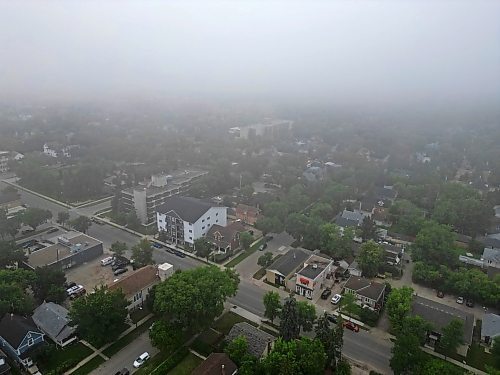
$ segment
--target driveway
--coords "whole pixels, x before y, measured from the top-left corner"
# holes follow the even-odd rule
[[[156,355],[159,351],[159,350],[152,346],[149,337],[149,332],[146,331],[131,343],[116,354],[90,374],[110,375],[114,374],[124,368],[127,368],[132,373],[136,371],[133,365],[134,360],[141,354],[147,351],[152,356]]]

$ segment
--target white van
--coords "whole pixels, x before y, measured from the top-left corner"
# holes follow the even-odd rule
[[[110,265],[113,261],[113,257],[107,257],[101,260],[101,266],[105,266]]]

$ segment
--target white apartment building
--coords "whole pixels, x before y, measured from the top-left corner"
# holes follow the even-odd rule
[[[43,153],[48,156],[55,158],[60,157],[64,157],[69,158],[72,156],[71,153],[71,149],[77,148],[80,146],[76,145],[71,145],[65,146],[59,145],[55,143],[45,143],[43,146]]]
[[[24,158],[24,155],[16,152],[6,151],[0,151],[0,173],[4,173],[8,171],[9,171],[9,167],[8,163],[13,160],[20,160]]]
[[[167,199],[165,203],[156,209],[157,225],[158,231],[163,233],[169,242],[181,245],[187,244],[192,246],[195,240],[205,236],[211,227],[216,224],[225,227],[227,224],[227,207],[217,206],[212,204],[195,198],[175,196]]]

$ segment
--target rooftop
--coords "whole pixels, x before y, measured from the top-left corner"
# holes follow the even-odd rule
[[[366,297],[373,300],[378,300],[386,288],[385,284],[378,283],[362,277],[351,276],[343,287],[356,291],[355,292],[359,295]]]
[[[248,348],[248,353],[256,357],[256,358],[260,358],[264,353],[269,343],[274,342],[276,338],[272,335],[265,332],[253,326],[246,322],[241,322],[234,325],[227,336],[225,341],[230,342],[240,336],[244,336],[247,340]]]
[[[0,321],[0,336],[8,342],[13,348],[18,348],[24,338],[28,332],[39,332],[35,325],[31,317],[23,317],[18,315],[6,313]]]
[[[237,367],[231,359],[224,353],[211,353],[202,363],[191,372],[191,375],[231,375],[237,371]],[[223,371],[222,366],[225,366]]]
[[[110,290],[116,290],[121,289],[124,294],[128,298],[132,296],[138,292],[160,281],[157,271],[156,267],[152,265],[148,265],[137,270],[114,283],[108,286]]]
[[[220,246],[228,246],[231,242],[236,234],[246,231],[244,225],[239,222],[234,222],[229,224],[225,227],[215,224],[210,228],[206,236],[207,240],[215,243]]]
[[[77,232],[66,232],[63,236],[68,242],[65,244],[59,241],[53,245],[41,249],[31,253],[28,257],[28,264],[33,267],[41,267],[52,264],[60,260],[70,256],[74,253],[85,250],[86,249],[101,244],[101,241],[87,235]]]
[[[493,338],[499,336],[500,336],[500,315],[489,313],[490,314],[485,314],[482,319],[481,334],[482,337],[487,336]]]
[[[470,313],[467,313],[453,307],[418,296],[414,296],[412,304],[412,314],[420,316],[424,319],[429,322],[439,331],[446,326],[454,319],[458,319],[464,323],[464,339],[467,344],[471,344],[474,322],[474,315]]]
[[[69,313],[67,309],[60,305],[50,302],[44,302],[34,310],[33,316],[32,318],[36,325],[51,337],[59,341],[61,341],[71,336],[77,328],[68,326],[70,321],[68,315]]]
[[[500,249],[494,248],[485,248],[482,255],[482,260],[485,260],[495,262],[499,262],[500,264]]]
[[[267,269],[276,271],[286,277],[293,272],[299,267],[302,266],[305,261],[308,257],[310,253],[304,249],[296,248],[290,248],[287,253],[286,253],[271,264]]]
[[[214,205],[210,203],[195,198],[189,197],[174,196],[166,199],[165,203],[161,205],[157,208],[157,212],[164,214],[174,213],[183,220],[191,223],[195,222]]]
[[[327,267],[333,263],[333,261],[329,259],[313,254],[307,260],[304,267],[297,273],[312,280],[319,276]]]

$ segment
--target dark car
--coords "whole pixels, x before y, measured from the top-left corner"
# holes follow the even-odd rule
[[[127,263],[118,262],[118,263],[113,264],[112,266],[112,270],[115,271],[121,268],[126,268],[127,264]]]
[[[119,268],[114,271],[114,275],[117,276],[122,274],[128,271],[128,269],[126,268]]]
[[[52,228],[48,230],[47,233],[53,233],[58,231],[60,229],[56,228]]]
[[[184,258],[187,256],[182,252],[180,251],[175,251],[175,252],[174,254],[179,257]]]
[[[267,243],[265,243],[259,246],[259,251],[262,251],[266,249],[267,247]]]
[[[68,289],[72,288],[78,285],[74,282],[66,282],[64,285],[65,288]]]
[[[129,375],[130,373],[128,369],[126,368],[123,369],[115,373],[115,375]]]
[[[329,322],[330,321],[332,323],[337,324],[337,317],[333,315],[329,314],[326,315],[326,316]]]
[[[167,251],[167,252],[175,255],[175,250],[171,249],[173,248],[168,247],[167,246],[165,250]]]
[[[472,307],[470,308],[474,307],[474,301],[471,299],[466,299],[466,306],[468,307]]]
[[[265,237],[266,241],[270,241],[273,240],[274,237],[272,235],[268,235]]]
[[[160,244],[156,242],[155,243],[154,241],[152,246],[158,249],[164,248],[162,247],[164,246]]]
[[[440,291],[437,291],[437,297],[440,298],[444,298],[444,292]]]
[[[331,294],[332,293],[331,289],[326,289],[322,292],[321,297],[321,299],[325,300],[328,299],[328,298]]]
[[[347,321],[343,323],[343,326],[348,329],[353,331],[354,332],[359,332],[359,326],[354,323],[350,321]]]

